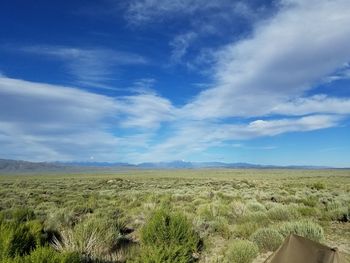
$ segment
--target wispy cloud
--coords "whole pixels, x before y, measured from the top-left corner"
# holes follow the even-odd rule
[[[156,24],[165,24],[173,30],[172,21],[176,24],[180,21],[187,25],[179,31],[175,29],[175,33],[169,43],[171,49],[170,59],[170,63],[175,64],[184,64],[191,70],[202,70],[209,65],[202,65],[199,57],[203,59],[204,55],[215,41],[215,48],[223,44],[221,42],[227,43],[231,41],[240,39],[242,35],[247,35],[250,31],[253,24],[260,20],[265,18],[279,8],[275,2],[239,1],[224,0],[214,1],[192,0],[187,1],[179,0],[162,0],[158,1],[150,0],[132,0],[126,6],[126,19],[130,25],[137,27],[147,27]],[[191,56],[185,57],[190,49]]]
[[[341,69],[336,71],[335,73],[331,75],[326,77],[325,82],[329,82],[328,83],[335,81],[340,80],[350,79],[350,63],[345,63],[345,64]]]
[[[279,148],[276,146],[251,146],[240,143],[235,143],[229,146],[232,146],[230,147],[243,149],[250,150],[273,150]]]
[[[71,74],[76,80],[78,84],[95,87],[105,88],[110,89],[111,87],[108,82],[116,78],[116,73],[120,67],[134,65],[144,65],[148,63],[147,59],[140,55],[132,53],[99,48],[91,48],[93,49],[56,46],[29,46],[16,49],[26,53],[50,57],[49,58],[61,60],[65,65],[69,74]]]
[[[207,14],[210,22],[212,17],[221,18],[229,18],[229,14],[237,14],[248,17],[253,18],[254,15],[257,16],[263,11],[263,4],[260,8],[253,11],[250,6],[250,4],[254,4],[254,1],[238,1],[222,0],[214,1],[192,0],[185,1],[181,0],[162,0],[158,1],[154,0],[131,0],[127,6],[126,17],[131,24],[139,24],[156,20],[173,19],[171,18],[189,16],[196,14]]]
[[[188,33],[178,35],[172,40],[170,44],[173,49],[172,50],[171,57],[171,61],[174,63],[179,63],[186,54],[191,42],[193,42],[197,36],[197,34],[193,32],[186,32]]]

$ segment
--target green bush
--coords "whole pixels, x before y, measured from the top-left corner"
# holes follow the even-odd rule
[[[310,187],[311,189],[322,190],[326,188],[326,184],[323,182],[316,182],[310,185]]]
[[[237,221],[244,223],[251,222],[257,223],[260,226],[265,226],[269,224],[270,222],[270,220],[267,215],[266,212],[259,211],[257,212],[250,212],[246,213],[240,220]]]
[[[166,209],[160,209],[153,214],[141,231],[141,254],[138,262],[149,263],[167,262],[172,263],[185,263],[193,261],[192,253],[196,252],[198,250],[199,242],[199,236],[192,230],[192,225],[185,216],[180,213],[172,212]]]
[[[328,212],[329,216],[332,220],[343,222],[349,222],[350,220],[350,209],[345,207],[341,207],[343,208],[336,209]]]
[[[6,263],[80,263],[81,261],[80,257],[78,254],[74,253],[59,253],[53,249],[49,247],[40,247],[35,250],[29,255],[22,257],[16,256],[18,257],[5,259],[1,262]]]
[[[297,208],[298,212],[303,216],[310,217],[319,217],[320,215],[320,210],[318,208],[314,207],[307,206],[301,205]]]
[[[319,199],[315,196],[308,196],[307,198],[302,200],[302,203],[306,206],[313,207],[317,206],[318,202],[319,204]]]
[[[262,228],[258,230],[257,230],[251,237],[250,239],[257,244],[260,250],[263,251],[273,251],[277,249],[280,246],[284,239],[282,235],[276,230],[271,228]]]
[[[278,205],[276,206],[271,208],[267,213],[268,217],[272,220],[279,221],[286,221],[296,219],[298,218],[299,214],[296,208],[297,207],[295,207],[291,205],[287,206],[282,205]]]
[[[60,253],[49,247],[40,247],[32,252],[29,256],[26,257],[26,263],[77,263],[82,262],[78,253]]]
[[[35,218],[35,215],[33,210],[26,208],[19,208],[12,211],[12,220],[13,220],[18,223],[23,222],[25,222],[36,219]]]
[[[0,223],[4,222],[8,222],[21,223],[36,219],[35,218],[35,215],[33,210],[26,208],[14,208],[16,209],[11,209],[5,210],[0,212]]]
[[[210,233],[222,235],[221,236],[226,239],[230,238],[231,234],[231,232],[228,221],[225,218],[220,216],[221,217],[217,217],[215,220],[208,222],[209,229]]]
[[[249,202],[247,205],[248,210],[255,212],[264,211],[266,211],[266,209],[264,205],[256,201],[251,201],[253,202]]]
[[[23,256],[22,255],[28,254],[34,249],[35,249],[38,244],[36,242],[36,236],[31,233],[30,229],[27,225],[23,224],[17,224],[12,222],[9,222],[1,224],[0,229],[0,258],[14,257],[17,255]]]
[[[257,257],[259,250],[257,246],[257,245],[252,242],[245,240],[238,240],[231,243],[225,253],[225,261],[229,263],[251,263],[253,259]]]
[[[233,232],[235,236],[242,238],[249,238],[259,227],[258,223],[254,222],[248,222],[244,223],[235,225]]]
[[[304,220],[302,221],[289,222],[282,224],[279,228],[279,232],[285,237],[289,235],[290,234],[294,234],[305,237],[312,240],[316,241],[320,241],[324,239],[324,232],[322,227],[314,222]]]

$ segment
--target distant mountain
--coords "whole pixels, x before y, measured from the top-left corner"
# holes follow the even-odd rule
[[[46,162],[31,162],[18,160],[14,160],[0,159],[0,172],[6,173],[7,172],[28,172],[49,171],[58,171],[66,169],[65,165]]]
[[[141,163],[137,165],[138,168],[159,169],[175,169],[194,168],[194,166],[192,162],[178,161],[173,161],[171,162],[157,162]]]
[[[235,163],[213,162],[189,162],[183,161],[161,162],[149,162],[137,164],[132,164],[120,162],[111,163],[109,162],[32,162],[17,160],[12,160],[0,159],[0,173],[4,173],[39,172],[64,172],[105,171],[115,171],[129,169],[213,169],[217,168],[236,169],[311,169],[326,169],[332,167],[314,166],[282,166],[264,165],[245,163]]]
[[[127,163],[119,162],[112,163],[108,162],[54,162],[61,165],[63,165],[73,167],[135,167],[136,165],[131,164]]]

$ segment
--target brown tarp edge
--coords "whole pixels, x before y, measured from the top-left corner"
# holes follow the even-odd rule
[[[345,254],[340,252],[335,248],[331,248],[316,242],[297,235],[291,234],[286,238],[282,244],[264,263],[350,263],[348,256]]]

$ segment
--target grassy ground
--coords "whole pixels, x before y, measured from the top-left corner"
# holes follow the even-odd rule
[[[54,244],[55,249],[65,252],[91,253],[91,258],[105,262],[131,261],[136,262],[135,256],[143,253],[148,247],[143,246],[142,229],[154,212],[162,208],[180,213],[188,219],[193,230],[200,240],[200,245],[193,252],[192,259],[201,262],[250,262],[255,258],[256,262],[260,261],[279,245],[284,236],[291,232],[296,232],[332,246],[338,246],[342,251],[350,253],[350,223],[345,221],[349,220],[350,196],[350,170],[222,170],[188,170],[126,171],[91,174],[9,175],[0,175],[0,212],[7,213],[18,208],[29,208],[34,211],[36,220],[40,221],[43,226],[43,233],[56,233],[57,240],[49,240],[50,245]],[[87,231],[95,228],[99,230],[89,234],[94,236],[94,247],[82,244],[78,239],[86,239]],[[251,255],[236,254],[239,250],[251,251]],[[110,235],[114,230],[117,235]]]

